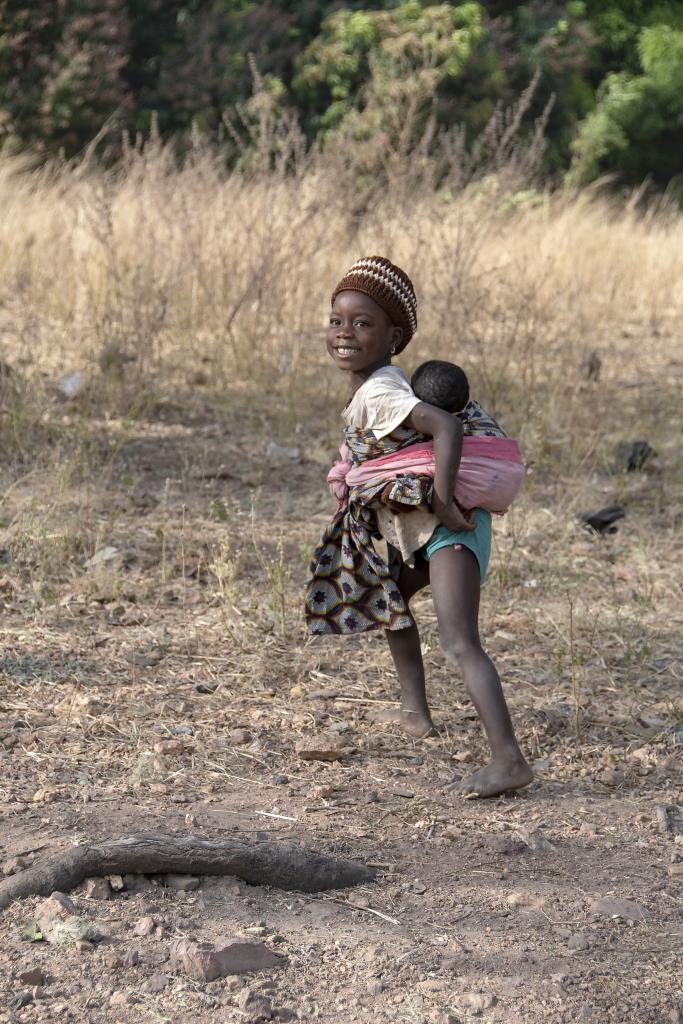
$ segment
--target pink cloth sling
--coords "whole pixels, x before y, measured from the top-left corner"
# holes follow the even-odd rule
[[[464,437],[461,459],[455,486],[455,497],[464,508],[480,507],[494,513],[505,513],[521,488],[526,473],[518,443],[515,439],[481,435]],[[327,480],[332,493],[340,505],[344,503],[350,488],[370,482],[394,479],[399,474],[416,474],[434,477],[434,453],[432,441],[408,446],[391,454],[366,461],[354,467],[349,460],[349,450],[344,443],[340,448],[341,460],[337,461],[328,473]]]

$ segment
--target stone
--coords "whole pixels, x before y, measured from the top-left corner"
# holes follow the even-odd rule
[[[169,773],[163,755],[153,753],[152,751],[143,751],[140,756],[136,765],[130,774],[130,781],[133,788],[140,788],[146,784],[150,784],[163,779],[167,777]]]
[[[353,752],[354,748],[342,745],[340,736],[321,733],[311,737],[306,737],[297,742],[295,749],[300,759],[312,761],[317,760],[327,762],[339,761],[346,755]]]
[[[417,988],[424,993],[441,993],[447,988],[448,984],[444,979],[428,978],[418,982]]]
[[[34,966],[18,973],[17,977],[21,984],[32,987],[45,985],[45,977],[40,966]]]
[[[606,769],[599,775],[598,780],[608,787],[616,787],[622,784],[624,781],[625,776],[623,771],[619,769],[610,768]]]
[[[84,562],[84,568],[92,568],[112,560],[116,558],[120,550],[112,546],[106,546],[96,551],[95,554]]]
[[[2,874],[6,877],[8,877],[26,869],[30,865],[30,861],[26,858],[20,855],[10,858],[3,863],[2,870]]]
[[[168,985],[170,981],[169,977],[160,973],[156,973],[141,985],[141,991],[150,994],[156,994],[164,990]]]
[[[66,919],[71,916],[77,916],[77,911],[76,906],[66,894],[56,891],[38,907],[37,917],[39,924],[41,917]]]
[[[137,949],[132,949],[127,951],[122,958],[122,966],[129,967],[137,966],[139,963],[139,953]]]
[[[124,890],[125,886],[124,881],[122,876],[118,874],[114,874],[106,876],[106,880],[109,882],[111,889],[115,892],[120,892]]]
[[[431,1019],[434,1024],[461,1024],[458,1018],[443,1009],[438,1009],[433,1012]]]
[[[247,1019],[254,1022],[265,1020],[270,1020],[272,1017],[272,1006],[270,1000],[266,997],[248,988],[243,988],[239,993],[237,1001],[238,1007],[242,1014],[246,1015]]]
[[[74,943],[76,950],[80,953],[89,953],[93,951],[95,947],[94,942],[88,939],[81,938],[77,938]]]
[[[64,893],[55,892],[39,906],[36,916],[36,921],[45,939],[56,945],[64,945],[81,942],[97,942],[104,938],[106,933],[95,923],[78,916],[75,905]]]
[[[112,895],[109,883],[106,878],[97,877],[86,879],[83,884],[83,892],[86,897],[95,900],[110,900]]]
[[[272,969],[282,966],[284,960],[272,952],[263,943],[235,942],[217,948],[210,943],[180,939],[172,943],[170,953],[172,965],[181,969],[189,976],[200,981],[211,981],[227,975],[247,973],[251,971]]]
[[[153,883],[145,875],[125,874],[123,877],[123,883],[127,892],[132,893],[139,893],[148,891],[153,888]]]
[[[137,936],[151,936],[155,931],[156,927],[156,923],[153,917],[149,916],[144,916],[136,923],[133,929],[133,934]]]
[[[531,851],[540,853],[553,851],[555,848],[553,844],[544,834],[540,829],[520,829],[519,834],[521,839]]]
[[[284,461],[288,460],[295,461],[299,460],[301,453],[299,447],[283,446],[275,441],[269,441],[265,450],[267,458],[277,461]]]
[[[573,933],[570,937],[567,943],[568,949],[575,951],[583,951],[589,949],[591,944],[589,939],[584,933]]]
[[[325,785],[314,785],[307,792],[307,799],[328,799],[333,796],[335,790],[333,786]]]
[[[165,755],[180,755],[185,751],[185,747],[183,741],[179,739],[166,739],[155,742],[153,749],[156,754]]]
[[[426,884],[418,879],[415,879],[412,884],[411,887],[412,892],[418,895],[422,895],[426,894],[427,890]]]
[[[527,851],[528,847],[526,843],[519,839],[507,836],[496,836],[491,841],[491,848],[492,852],[508,856],[519,854]]]
[[[643,908],[637,903],[627,899],[612,897],[604,897],[593,902],[590,907],[590,911],[593,915],[614,918],[621,918],[630,922],[643,922],[646,918],[646,914]]]
[[[668,805],[656,805],[654,809],[655,813],[655,822],[658,832],[667,833],[671,830],[672,823]]]
[[[671,877],[678,877],[683,876],[683,862],[678,861],[667,864],[667,874]]]
[[[517,890],[510,893],[507,898],[508,906],[512,909],[541,909],[545,904],[545,899],[530,892],[525,890]]]
[[[278,773],[273,776],[272,781],[275,785],[287,785],[290,781],[287,775],[282,773]]]
[[[462,1008],[467,1010],[474,1015],[478,1015],[484,1010],[492,1007],[496,1004],[496,999],[494,995],[475,992],[466,993],[458,997],[458,1003]]]
[[[366,986],[366,992],[370,995],[375,996],[381,994],[384,989],[383,983],[378,979],[371,979]]]
[[[109,1002],[111,1006],[128,1006],[137,1004],[139,1001],[138,997],[133,992],[127,992],[119,991],[113,993],[110,997]]]
[[[244,728],[237,728],[230,731],[228,735],[231,742],[235,745],[246,745],[252,742],[252,735],[248,729]]]
[[[188,892],[197,890],[200,886],[200,879],[195,876],[179,874],[165,874],[164,880],[167,887],[178,891]]]
[[[24,991],[17,993],[12,1001],[11,1006],[12,1010],[18,1010],[32,1003],[34,999],[33,993],[29,990],[24,990]]]

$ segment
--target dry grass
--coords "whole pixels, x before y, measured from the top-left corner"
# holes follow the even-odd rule
[[[673,597],[671,549],[681,513],[680,466],[674,423],[679,412],[683,313],[683,217],[669,210],[644,212],[587,194],[553,196],[513,187],[504,175],[484,175],[459,192],[416,184],[407,203],[405,181],[393,182],[359,218],[348,167],[312,153],[293,173],[225,172],[214,155],[200,149],[180,171],[165,150],[154,143],[109,174],[85,166],[34,171],[7,161],[0,168],[0,253],[7,272],[0,285],[0,433],[4,454],[2,520],[12,560],[6,573],[54,600],[91,586],[83,561],[116,536],[117,524],[147,473],[160,487],[149,529],[128,546],[147,548],[145,599],[158,595],[201,532],[194,519],[198,460],[208,481],[223,463],[232,479],[235,445],[253,460],[253,471],[229,508],[215,494],[201,510],[212,520],[203,569],[226,609],[228,588],[241,588],[247,548],[257,552],[261,517],[273,502],[260,462],[265,440],[300,446],[322,469],[335,440],[341,394],[319,338],[329,290],[343,268],[361,252],[384,252],[411,271],[420,299],[420,331],[404,357],[408,366],[434,354],[458,359],[472,376],[475,393],[522,442],[533,472],[525,498],[498,529],[500,549],[492,582],[501,600],[528,575],[528,534],[542,551],[537,586],[566,608],[571,601],[580,632],[581,596],[562,580],[575,537],[575,510],[626,498],[645,528],[629,569],[640,600]],[[299,584],[312,530],[300,524],[294,546],[304,551],[294,567],[272,548],[278,532],[269,531],[268,555],[252,559],[283,624],[284,591]],[[607,475],[616,442],[643,436],[660,453],[654,474]],[[224,530],[255,495],[259,508],[255,535]],[[600,382],[586,380],[579,361],[593,351],[603,360]],[[70,401],[61,392],[61,377],[81,373],[82,391]],[[591,555],[581,571],[568,573],[580,595],[595,564]],[[125,453],[146,445],[144,468],[126,468]],[[182,528],[165,524],[176,501],[184,505]],[[298,512],[297,494],[278,502]],[[219,438],[233,431],[229,447]]]
[[[208,153],[177,171],[163,150],[133,155],[115,174],[85,168],[33,171],[0,165],[0,741],[3,807],[39,807],[61,836],[78,821],[81,831],[130,827],[121,798],[138,801],[132,816],[174,813],[186,801],[272,794],[274,771],[315,782],[315,769],[297,765],[291,750],[297,737],[320,725],[345,729],[358,750],[359,782],[348,777],[348,800],[377,783],[410,770],[412,787],[422,789],[420,819],[408,827],[427,838],[431,821],[457,829],[498,830],[510,807],[478,814],[438,795],[439,778],[485,751],[438,649],[435,624],[428,596],[417,605],[441,739],[405,770],[405,742],[387,737],[366,718],[374,703],[397,696],[387,651],[379,636],[337,644],[305,639],[299,602],[309,548],[316,542],[329,510],[323,471],[335,448],[343,386],[328,366],[320,336],[327,298],[338,275],[361,251],[387,253],[412,274],[420,298],[420,331],[404,357],[409,368],[429,354],[457,358],[473,379],[473,393],[520,437],[532,469],[524,498],[498,526],[491,575],[483,600],[483,631],[502,672],[524,745],[545,781],[512,811],[516,822],[551,815],[555,839],[573,852],[583,797],[597,800],[593,817],[620,843],[629,844],[638,807],[640,858],[668,855],[663,839],[646,830],[651,802],[676,803],[681,732],[680,525],[683,518],[679,438],[683,327],[683,218],[665,210],[644,214],[592,195],[547,196],[503,187],[503,178],[487,176],[456,193],[416,186],[408,203],[403,183],[358,216],[357,197],[341,171],[313,157],[295,175],[226,174]],[[585,535],[576,525],[576,512],[623,500],[628,514],[614,538]],[[610,473],[617,441],[644,438],[659,452],[643,473]],[[158,738],[191,734],[187,753],[171,762],[150,754]],[[605,955],[619,975],[642,976],[637,946]],[[598,879],[610,848],[588,839],[582,875]],[[408,810],[386,824],[373,843],[402,842]],[[588,380],[578,364],[591,351],[603,360],[600,381]],[[84,389],[65,399],[58,381],[80,370]],[[229,728],[248,726],[256,739],[247,748],[230,743]],[[291,791],[266,808],[304,814]],[[300,449],[300,458],[266,453],[268,441]],[[614,826],[614,786],[631,802]],[[330,818],[355,850],[354,827]],[[107,546],[116,550],[99,565],[87,561]],[[20,834],[25,847],[38,844],[28,826]],[[573,785],[578,811],[561,804]]]

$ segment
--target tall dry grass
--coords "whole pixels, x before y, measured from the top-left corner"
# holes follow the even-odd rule
[[[431,176],[418,157],[391,161],[370,185],[343,144],[324,153],[290,150],[279,164],[270,152],[231,171],[201,145],[180,169],[170,152],[154,142],[110,172],[87,165],[38,169],[4,159],[0,167],[0,594],[11,614],[58,622],[67,635],[81,610],[95,623],[105,607],[155,635],[170,625],[190,651],[214,641],[256,659],[269,614],[294,674],[319,662],[303,640],[299,594],[306,553],[325,516],[323,468],[336,443],[345,385],[328,362],[322,339],[331,288],[359,253],[384,253],[409,270],[419,295],[419,331],[401,361],[408,369],[429,355],[454,358],[468,370],[474,394],[520,439],[532,471],[526,493],[498,526],[483,625],[522,636],[543,665],[556,663],[554,698],[584,707],[600,681],[640,680],[653,650],[677,650],[674,607],[681,585],[675,565],[683,510],[679,440],[683,320],[683,217],[675,210],[613,200],[603,193],[545,193],[517,158],[463,170],[455,148],[452,165]],[[578,532],[575,513],[617,500],[628,502],[628,519],[614,546]],[[659,452],[660,472],[609,475],[617,441],[642,438]],[[258,463],[272,439],[304,450],[318,465]],[[65,397],[62,378],[78,372],[83,386],[76,398]],[[582,361],[593,352],[601,362],[600,379],[589,379]],[[521,679],[537,678],[526,654],[512,667]],[[88,559],[110,545],[118,554],[94,568]],[[435,646],[433,621],[424,643]]]
[[[576,367],[587,349],[601,352],[606,380],[632,358],[634,382],[655,367],[669,347],[656,339],[679,336],[683,306],[683,218],[671,211],[644,212],[591,194],[552,195],[506,187],[501,176],[485,176],[454,195],[449,187],[385,188],[359,217],[352,178],[336,172],[333,160],[313,157],[295,175],[227,172],[209,152],[200,152],[181,169],[159,145],[131,154],[123,167],[111,174],[83,167],[32,171],[6,160],[0,166],[0,256],[5,271],[0,280],[0,359],[14,371],[14,401],[5,393],[1,430],[5,456],[34,454],[29,441],[32,421],[49,419],[50,392],[63,374],[81,370],[88,383],[81,404],[96,414],[136,414],[169,392],[190,402],[200,389],[270,396],[265,407],[286,404],[291,421],[304,421],[318,390],[331,387],[320,335],[331,287],[346,265],[362,252],[382,252],[409,269],[420,299],[420,330],[405,357],[407,366],[436,353],[457,359],[473,374],[477,392],[531,442],[564,438],[581,419],[585,397]],[[600,430],[583,422],[580,436]],[[599,390],[589,400],[600,405]]]
[[[621,203],[597,193],[553,194],[529,186],[531,164],[509,152],[507,165],[496,160],[464,175],[461,154],[435,176],[425,173],[418,156],[392,161],[369,189],[344,143],[323,153],[297,150],[296,144],[231,170],[200,144],[181,168],[165,146],[153,140],[146,148],[129,150],[119,168],[107,172],[89,164],[33,169],[24,161],[0,160],[0,365],[0,434],[3,492],[44,469],[52,501],[82,520],[83,490],[110,487],[119,447],[137,423],[169,412],[221,416],[221,410],[238,410],[258,436],[301,439],[311,425],[317,452],[331,451],[345,391],[329,365],[321,338],[331,288],[346,266],[361,253],[384,253],[409,270],[419,297],[419,332],[401,360],[407,368],[432,355],[458,360],[471,375],[474,393],[518,436],[540,480],[548,467],[580,503],[584,482],[620,437],[645,436],[659,449],[668,444],[678,411],[683,289],[683,218],[678,211]],[[587,381],[579,363],[592,351],[603,361],[600,382]],[[81,386],[78,396],[67,400],[61,380],[76,372]]]

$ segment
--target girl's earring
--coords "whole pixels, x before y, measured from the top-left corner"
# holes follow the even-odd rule
[[[392,346],[390,350],[390,354],[395,355],[396,353],[396,347],[394,346]]]

